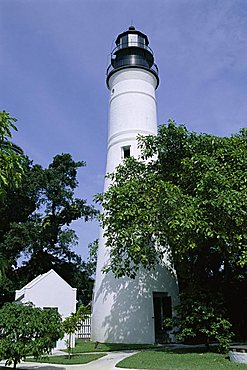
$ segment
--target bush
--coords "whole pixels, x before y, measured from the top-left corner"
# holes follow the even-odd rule
[[[230,329],[232,324],[225,318],[223,313],[218,309],[210,302],[206,303],[199,299],[184,299],[178,308],[178,315],[174,321],[174,323],[178,328],[176,335],[177,339],[180,340],[191,343],[205,343],[208,350],[210,343],[217,341],[219,345],[218,349],[221,352],[226,352],[232,339],[233,334]]]
[[[6,361],[6,365],[11,365],[13,361],[13,367],[16,368],[17,363],[20,363],[21,359],[25,359],[27,355],[32,355],[37,358],[44,354],[48,354],[54,346],[54,342],[63,337],[63,331],[61,325],[61,318],[58,312],[52,308],[43,310],[43,309],[34,307],[30,304],[23,305],[14,303],[6,303],[0,311],[0,360],[5,359]]]

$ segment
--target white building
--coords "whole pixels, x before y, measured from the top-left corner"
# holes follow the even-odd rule
[[[171,268],[167,267],[167,261],[152,271],[142,270],[134,280],[127,278],[116,279],[111,273],[103,274],[102,269],[109,260],[109,255],[103,235],[103,230],[101,230],[98,255],[92,317],[92,339],[101,342],[124,343],[152,343],[165,340],[165,334],[162,327],[163,319],[171,316],[174,308],[178,303],[178,290],[176,277]],[[156,100],[155,92],[159,84],[158,68],[154,62],[153,53],[149,46],[148,37],[131,26],[128,30],[117,36],[116,46],[111,55],[111,63],[108,68],[106,81],[110,94],[108,133],[108,148],[106,173],[112,173],[123,158],[130,156],[138,157],[140,153],[137,144],[136,138],[138,134],[145,135],[157,135],[157,123]],[[109,185],[109,180],[105,181],[105,191]]]
[[[76,293],[77,289],[73,288],[52,269],[44,274],[38,276],[26,285],[21,289],[16,291],[15,297],[15,301],[21,303],[25,303],[30,302],[34,304],[34,306],[42,308],[53,308],[57,309],[61,316],[65,318],[69,316],[76,311]],[[62,349],[66,348],[65,340],[68,339],[66,335],[62,340],[57,341],[56,345],[56,349]],[[73,335],[72,342],[72,348],[75,344],[75,339]]]

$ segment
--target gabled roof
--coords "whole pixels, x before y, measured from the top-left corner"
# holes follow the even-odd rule
[[[16,290],[16,294],[19,295],[21,295],[26,289],[30,289],[31,288],[42,280],[46,278],[48,275],[53,274],[57,275],[60,279],[64,281],[64,283],[70,287],[71,289],[76,290],[76,288],[72,288],[65,280],[52,269],[47,272],[43,274],[38,275],[38,276],[31,281],[19,290]]]

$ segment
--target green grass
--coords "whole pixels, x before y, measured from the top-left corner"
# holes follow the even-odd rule
[[[159,347],[157,345],[147,344],[119,344],[113,343],[115,344],[107,343],[98,343],[97,347],[95,349],[95,342],[80,340],[80,339],[76,341],[76,345],[73,349],[73,353],[78,353],[99,352],[107,352],[111,351],[130,350],[138,350],[151,348],[155,348]]]
[[[103,354],[89,354],[73,355],[70,360],[68,356],[69,355],[59,356],[55,356],[43,357],[37,360],[28,358],[25,360],[28,362],[38,362],[42,363],[59,364],[69,365],[76,364],[84,364],[98,359],[106,355],[106,354],[101,353]]]
[[[141,369],[164,370],[210,370],[247,369],[247,364],[238,364],[230,362],[226,355],[216,353],[199,351],[191,349],[182,350],[167,350],[154,351],[144,351],[127,358],[127,359],[121,361],[115,366],[122,368]]]

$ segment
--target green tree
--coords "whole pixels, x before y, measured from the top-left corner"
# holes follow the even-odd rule
[[[63,321],[62,326],[65,333],[68,334],[68,339],[66,342],[67,349],[69,354],[69,359],[71,358],[72,352],[73,351],[72,344],[72,336],[75,332],[77,330],[82,326],[84,321],[90,316],[90,311],[89,307],[82,305],[81,305],[75,313],[73,313]]]
[[[12,189],[16,188],[21,185],[21,180],[24,174],[25,164],[26,160],[21,149],[16,145],[9,140],[13,137],[12,136],[11,130],[18,131],[15,125],[16,119],[10,116],[11,115],[3,110],[0,114],[0,206],[5,202],[7,189],[12,188]],[[4,279],[8,264],[8,259],[0,252],[0,282]]]
[[[119,276],[127,270],[127,274],[131,274],[134,266],[137,270],[139,265],[150,266],[157,262],[157,255],[162,257],[167,245],[172,249],[174,259],[179,254],[199,248],[204,245],[213,246],[223,254],[225,260],[230,259],[241,266],[246,264],[247,242],[246,226],[247,221],[246,214],[247,195],[246,188],[247,144],[247,130],[243,130],[237,135],[222,138],[211,135],[190,133],[184,126],[177,126],[171,120],[167,126],[160,126],[158,137],[148,136],[140,141],[144,158],[150,160],[146,163],[130,158],[118,167],[116,173],[110,176],[114,182],[105,194],[100,194],[96,198],[103,206],[105,211],[101,216],[107,239],[107,244],[111,249],[111,269]]]
[[[18,363],[28,355],[32,355],[37,358],[44,354],[48,354],[54,346],[54,342],[63,337],[63,331],[61,327],[61,318],[57,311],[52,309],[44,310],[40,308],[36,308],[29,304],[25,305],[14,304],[6,303],[0,311],[0,358],[6,360],[6,365],[10,365],[13,363],[14,369]]]
[[[97,258],[98,247],[99,243],[97,238],[96,240],[89,244],[88,248],[89,250],[89,256],[86,265],[87,271],[89,276],[93,276],[96,272]]]
[[[77,174],[78,168],[85,166],[84,162],[75,162],[68,153],[56,156],[48,167],[44,169],[39,165],[34,165],[30,162],[26,165],[26,169],[20,188],[8,190],[5,203],[0,206],[0,214],[3,221],[0,227],[0,254],[6,259],[8,266],[5,276],[1,283],[2,288],[1,297],[2,302],[13,299],[14,291],[27,283],[39,274],[46,272],[52,268],[73,286],[76,281],[80,285],[78,291],[81,296],[80,300],[88,303],[91,297],[86,297],[85,292],[81,292],[82,288],[82,281],[87,282],[88,276],[85,265],[77,254],[72,249],[77,243],[77,237],[74,231],[69,227],[72,221],[80,219],[87,221],[93,219],[97,213],[94,207],[87,205],[86,200],[75,197],[75,190],[78,185]],[[24,262],[17,269],[17,260],[22,255],[26,256]]]
[[[168,252],[177,272],[180,291],[188,297],[197,289],[208,296],[219,293],[227,309],[227,313],[235,323],[235,329],[247,324],[244,312],[247,308],[246,304],[247,226],[247,196],[246,179],[247,157],[247,130],[243,129],[239,133],[230,137],[221,137],[190,132],[182,125],[178,126],[171,119],[167,125],[161,125],[157,136],[147,136],[139,140],[142,156],[139,160],[128,158],[119,166],[114,174],[109,174],[112,184],[105,194],[98,195],[96,199],[104,208],[101,219],[110,253],[110,261],[105,270],[112,270],[115,275],[119,277],[126,274],[133,278],[140,267],[151,268],[161,260],[164,253]],[[233,301],[230,287],[238,290],[239,296]]]
[[[11,129],[12,130],[18,131],[15,125],[16,119],[10,116],[9,112],[2,111],[0,114],[0,201],[2,202],[5,196],[6,190],[8,188],[14,188],[20,185],[22,176],[24,171],[24,166],[25,158],[21,149],[16,145],[10,141],[12,137]]]
[[[218,342],[219,344],[218,348],[219,352],[227,352],[228,349],[233,336],[230,322],[226,318],[226,312],[225,307],[220,307],[220,299],[217,300],[217,304],[215,304],[216,297],[215,295],[211,296],[203,294],[203,292],[197,292],[192,295],[181,296],[181,303],[178,308],[177,316],[173,320],[173,325],[177,328],[176,335],[177,339],[184,341],[189,344],[205,343],[207,350],[209,350],[210,342]]]

